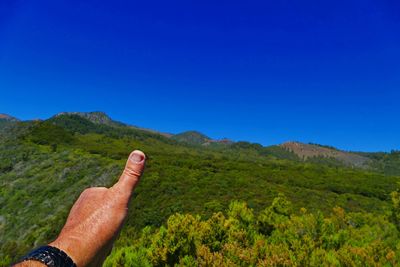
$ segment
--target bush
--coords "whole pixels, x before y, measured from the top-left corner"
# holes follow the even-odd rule
[[[339,207],[333,209],[330,216],[323,216],[322,212],[309,213],[303,208],[299,214],[293,214],[290,202],[281,194],[257,217],[252,210],[243,202],[232,202],[226,214],[216,213],[210,218],[205,220],[198,216],[175,214],[169,218],[166,225],[154,231],[146,228],[137,240],[132,240],[132,245],[115,249],[107,260],[105,266],[249,266],[396,266],[400,263],[399,240],[399,232],[394,225],[382,216],[375,216],[365,213],[347,213]]]

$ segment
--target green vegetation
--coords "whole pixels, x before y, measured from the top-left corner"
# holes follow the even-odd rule
[[[278,196],[272,204],[257,215],[244,202],[232,202],[226,214],[220,213],[215,213],[208,219],[203,219],[199,216],[175,214],[168,218],[166,225],[154,230],[148,227],[143,230],[141,236],[134,240],[125,240],[131,245],[115,248],[105,263],[106,267],[123,266],[397,266],[400,262],[400,250],[399,233],[394,224],[382,217],[377,217],[367,213],[346,213],[342,208],[336,207],[329,216],[325,216],[321,213],[309,213],[306,209],[302,209],[299,214],[293,213],[291,204],[282,196]]]
[[[329,149],[338,151],[339,150],[335,147],[329,145],[325,145],[316,143],[309,142],[311,143],[307,143],[310,145],[319,146],[317,147],[327,148]]]
[[[152,265],[171,263],[194,266],[203,266],[213,258],[222,265],[236,264],[242,266],[281,263],[304,265],[334,264],[339,262],[346,266],[372,264],[370,259],[377,249],[383,250],[373,259],[377,265],[395,266],[399,260],[398,249],[399,202],[396,193],[392,193],[393,205],[389,196],[397,187],[398,177],[389,175],[378,166],[369,171],[318,160],[304,162],[295,155],[278,146],[267,147],[242,141],[228,145],[198,146],[121,124],[102,124],[76,114],[57,116],[42,122],[15,122],[0,135],[0,266],[7,265],[32,248],[52,240],[59,231],[73,202],[84,188],[92,186],[110,186],[115,182],[125,163],[126,158],[133,149],[140,149],[146,152],[149,158],[145,175],[135,193],[127,223],[107,264],[118,266],[131,260]],[[282,222],[272,221],[274,205],[283,199],[272,201],[280,193],[284,194],[292,204],[292,209],[286,212]],[[231,212],[237,212],[249,217],[247,224]],[[339,223],[338,211],[343,213],[345,224]],[[343,231],[343,236],[336,236],[336,231]],[[173,237],[168,231],[183,235]],[[357,258],[351,258],[357,253],[364,255]],[[202,217],[190,215],[173,215],[178,214],[197,214]],[[175,241],[185,247],[179,249]],[[392,155],[394,165],[398,158]],[[266,261],[257,262],[258,256]],[[191,239],[183,241],[187,234]],[[299,211],[304,207],[308,212]],[[222,231],[220,236],[216,231]]]
[[[393,150],[391,153],[362,153],[364,154],[373,160],[371,164],[371,167],[375,170],[382,173],[389,175],[400,175],[400,151]]]
[[[173,136],[172,139],[182,142],[189,143],[187,144],[201,145],[206,143],[211,140],[210,138],[196,131],[186,131],[188,132],[181,133]]]

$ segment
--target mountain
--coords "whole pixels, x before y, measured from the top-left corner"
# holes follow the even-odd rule
[[[182,133],[174,135],[171,138],[178,141],[183,142],[190,144],[197,145],[202,145],[211,141],[211,138],[199,132],[195,131],[187,131]]]
[[[359,168],[348,164],[331,162],[330,158],[339,155],[341,160],[348,157],[332,148],[324,148],[317,146],[304,146],[303,151],[307,148],[324,152],[307,152],[307,158],[298,154],[300,149],[291,151],[285,146],[265,146],[247,142],[228,142],[224,145],[207,145],[212,139],[200,133],[192,131],[175,136],[169,136],[116,122],[103,113],[63,113],[42,121],[17,121],[9,124],[7,132],[12,133],[0,137],[0,266],[6,266],[32,248],[52,240],[60,230],[71,206],[84,189],[91,186],[110,186],[115,182],[124,166],[126,158],[133,149],[141,149],[149,156],[145,173],[133,197],[127,222],[115,247],[120,256],[131,251],[130,244],[139,237],[142,230],[148,231],[174,223],[167,218],[176,213],[198,214],[205,220],[210,219],[217,229],[226,229],[236,217],[244,220],[233,232],[238,238],[243,226],[249,234],[243,240],[254,241],[251,233],[267,234],[274,238],[274,226],[268,226],[264,219],[253,223],[255,216],[269,216],[265,207],[276,204],[275,197],[284,193],[293,206],[293,219],[307,209],[306,217],[286,222],[293,226],[296,235],[309,231],[316,238],[330,229],[338,234],[316,242],[333,249],[346,245],[341,227],[357,228],[365,225],[367,233],[378,233],[374,240],[389,236],[394,240],[385,242],[385,246],[398,242],[394,226],[387,219],[393,207],[390,200],[390,193],[396,190],[400,171],[394,167],[400,165],[399,153],[351,153],[370,160],[367,168]],[[230,220],[224,223],[218,214],[230,208],[230,203],[238,200],[246,202],[253,215],[244,210],[228,210]],[[323,216],[330,216],[336,206],[342,207],[344,212],[357,215],[344,219],[323,219]],[[220,251],[219,239],[228,236],[221,232],[209,239],[210,253]],[[374,243],[369,239],[362,239],[350,244]],[[241,249],[228,252],[234,259]],[[328,224],[314,231],[312,226]],[[390,232],[377,232],[380,226]],[[280,214],[273,223],[279,226]],[[274,207],[273,211],[280,212],[281,207]],[[358,232],[350,236],[363,236]],[[385,250],[385,255],[391,255],[389,250]],[[322,154],[327,160],[319,160]],[[284,246],[289,249],[298,245]],[[281,251],[277,246],[274,251]],[[330,220],[336,224],[329,225]],[[209,228],[199,227],[205,231]]]
[[[306,160],[312,158],[322,158],[333,159],[343,163],[349,166],[351,166],[363,168],[367,168],[369,163],[371,163],[371,159],[369,158],[355,153],[342,151],[332,147],[324,146],[313,144],[306,144],[298,142],[288,142],[280,145],[289,151],[294,153],[302,159]]]
[[[188,131],[174,135],[171,135],[170,138],[179,142],[181,142],[192,145],[212,146],[213,145],[230,145],[234,143],[234,142],[227,138],[226,138],[219,140],[212,139],[209,137],[197,131]]]
[[[0,113],[0,120],[15,122],[19,121],[18,119],[7,114]]]
[[[10,131],[11,129],[19,120],[16,118],[6,114],[1,114],[0,112],[0,138],[4,137],[6,135],[10,135]]]
[[[96,111],[94,112],[62,112],[55,115],[55,117],[63,116],[68,115],[74,115],[79,116],[88,120],[93,123],[98,124],[102,124],[110,126],[125,126],[125,124],[112,120],[107,114],[103,112]]]
[[[63,112],[59,113],[54,116],[56,118],[62,116],[66,116],[70,115],[74,116],[78,116],[88,120],[93,123],[97,124],[110,126],[115,127],[131,127],[140,130],[148,132],[162,135],[166,137],[171,137],[174,135],[167,133],[159,132],[151,129],[143,128],[126,124],[121,122],[116,121],[110,118],[106,113],[98,111],[94,111],[96,112]]]

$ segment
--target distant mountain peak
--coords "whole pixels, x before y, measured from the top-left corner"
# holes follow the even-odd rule
[[[210,138],[202,133],[199,133],[201,132],[190,130],[192,131],[186,131],[175,135],[171,137],[173,139],[178,141],[187,143],[195,145],[201,145],[205,143],[207,143],[211,141],[211,138]]]
[[[123,125],[125,124],[112,120],[106,113],[99,111],[96,111],[92,112],[62,112],[55,115],[55,117],[57,117],[65,115],[76,115],[84,118],[94,123],[99,124],[103,124],[113,126],[120,125],[118,126]]]
[[[156,134],[162,135],[163,136],[169,138],[174,135],[167,133],[165,133],[150,129],[127,124],[117,121],[114,120],[104,112],[100,111],[95,111],[91,112],[61,112],[52,117],[55,118],[63,116],[78,116],[82,118],[86,119],[93,123],[97,124],[108,125],[106,126],[119,127],[124,126],[151,133]]]
[[[20,120],[14,117],[7,114],[1,113],[0,114],[0,119],[10,121],[12,121],[17,122],[15,121],[20,121]]]
[[[212,139],[210,138],[204,134],[198,131],[192,130],[188,130],[190,131],[186,131],[179,134],[184,135],[191,135],[200,137],[206,139]]]
[[[61,116],[64,115],[76,115],[84,117],[94,117],[106,119],[111,120],[111,118],[105,113],[101,111],[95,111],[91,112],[61,112],[55,115],[55,117]]]
[[[177,141],[186,143],[194,145],[199,145],[208,146],[213,144],[228,145],[229,145],[235,142],[227,138],[222,139],[218,140],[215,140],[200,132],[193,130],[189,130],[191,131],[186,131],[172,136],[171,138]]]

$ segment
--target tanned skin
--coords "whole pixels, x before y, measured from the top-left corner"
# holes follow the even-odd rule
[[[128,212],[129,203],[133,192],[139,181],[144,169],[146,158],[143,152],[136,150],[131,153],[128,159],[124,170],[117,183],[110,188],[100,187],[89,188],[83,191],[71,210],[66,222],[57,239],[48,245],[56,247],[67,253],[72,259],[76,263],[77,267],[92,266],[101,266],[104,261],[111,250],[112,246],[120,231],[123,225]],[[43,267],[45,265],[39,262],[33,261],[26,261],[15,265],[16,267],[33,266]]]

